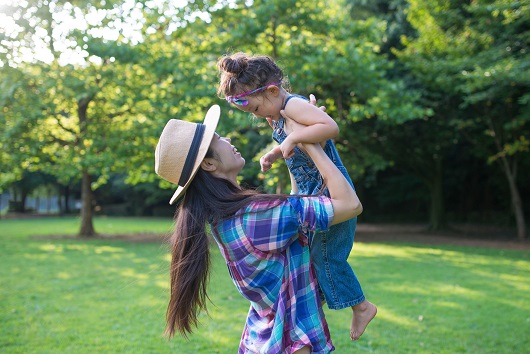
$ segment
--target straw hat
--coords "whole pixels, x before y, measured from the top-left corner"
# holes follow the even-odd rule
[[[209,147],[218,124],[220,113],[220,107],[214,104],[208,111],[204,120],[203,124],[189,122],[176,119],[169,120],[163,130],[156,148],[155,155],[155,172],[164,179],[179,186],[168,203],[173,204],[176,199],[183,194],[194,177]]]

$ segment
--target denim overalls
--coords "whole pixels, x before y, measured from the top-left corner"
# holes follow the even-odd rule
[[[340,309],[353,306],[361,302],[365,299],[360,283],[347,261],[348,257],[353,246],[357,217],[345,222],[331,226],[328,232],[318,232],[310,242],[310,246],[312,261],[316,271],[319,285],[330,309]],[[323,182],[321,175],[311,159],[299,148],[295,146],[295,155],[285,161],[295,180],[298,190],[298,194],[307,195],[317,194],[321,191]],[[353,187],[353,184],[344,166],[332,141],[327,140],[324,150],[327,155],[334,163]],[[273,122],[274,128],[272,136],[275,141],[279,143],[283,142],[287,136],[284,130],[285,119],[281,116],[278,122]],[[299,97],[307,100],[307,98],[297,95],[290,95],[285,102],[283,110],[292,97]],[[327,187],[322,193],[329,197]]]

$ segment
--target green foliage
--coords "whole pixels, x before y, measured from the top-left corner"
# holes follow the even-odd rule
[[[511,166],[511,174],[528,166],[530,104],[528,58],[528,3],[503,0],[474,2],[397,0],[348,0],[316,1],[309,6],[301,0],[248,1],[126,2],[115,0],[99,2],[76,1],[66,2],[31,0],[2,7],[7,17],[0,30],[0,191],[22,178],[24,171],[52,173],[62,185],[78,183],[84,170],[93,177],[92,190],[102,187],[118,175],[147,195],[155,183],[162,188],[176,188],[154,174],[154,150],[160,133],[169,118],[200,122],[211,104],[221,104],[222,115],[218,133],[231,138],[248,163],[240,182],[270,191],[290,191],[286,167],[280,162],[264,175],[259,172],[259,157],[271,142],[269,126],[232,107],[216,95],[218,78],[215,63],[220,56],[237,50],[271,55],[286,72],[292,91],[306,96],[312,92],[342,128],[336,144],[356,186],[373,189],[382,170],[397,169],[430,186],[441,176],[432,174],[434,163],[443,163],[437,171],[447,178],[447,171],[463,167],[451,165],[451,154],[465,140],[473,142],[467,152],[487,162]],[[151,193],[153,204],[160,191]]]
[[[437,116],[448,126],[456,129],[477,147],[474,151],[478,157],[490,163],[497,162],[507,179],[510,189],[510,196],[518,228],[518,237],[523,240],[526,236],[524,214],[517,184],[517,173],[520,160],[528,156],[530,146],[527,138],[530,134],[530,113],[527,98],[530,81],[528,46],[529,33],[527,23],[530,15],[528,2],[490,1],[475,1],[468,4],[444,0],[428,2],[411,0],[407,18],[417,31],[417,38],[403,37],[405,48],[395,52],[399,59],[405,64],[431,97],[439,97],[431,105]],[[452,107],[441,105],[444,101],[451,102]],[[459,110],[451,110],[456,106]]]
[[[417,95],[404,89],[403,83],[386,81],[385,73],[391,66],[390,62],[378,53],[384,23],[371,19],[355,22],[342,10],[343,2],[318,2],[309,8],[301,1],[267,2],[235,2],[229,6],[213,7],[209,2],[195,3],[190,7],[179,8],[169,2],[138,6],[143,17],[140,32],[144,39],[138,43],[123,35],[114,41],[105,40],[96,30],[115,27],[119,20],[127,21],[126,16],[138,13],[125,6],[121,15],[113,10],[109,3],[89,5],[81,14],[86,20],[98,10],[108,15],[100,22],[62,34],[71,40],[72,48],[81,50],[85,59],[83,66],[59,66],[55,60],[52,64],[23,64],[19,73],[29,76],[27,86],[34,82],[40,89],[26,92],[36,95],[28,98],[38,102],[34,122],[47,123],[42,133],[46,146],[45,155],[59,179],[66,180],[78,177],[81,169],[88,168],[90,173],[100,177],[93,187],[106,182],[110,173],[128,168],[130,184],[156,180],[151,165],[156,138],[166,120],[173,117],[200,122],[207,106],[219,102],[215,97],[217,78],[215,63],[219,56],[231,50],[241,50],[268,54],[276,58],[288,75],[295,91],[304,94],[314,93],[326,99],[329,113],[337,119],[357,121],[374,117],[398,123],[423,115],[422,109],[415,106]],[[59,23],[51,19],[50,14],[60,12],[73,17],[79,3],[51,7],[31,3],[29,7],[38,9],[38,24],[53,32]],[[219,131],[235,137],[245,135],[249,125],[244,114],[227,112],[237,123],[223,119]],[[80,102],[87,103],[87,122],[76,121],[76,111]],[[245,156],[252,156],[266,145],[264,141],[249,145],[257,147],[248,149],[243,145]],[[31,10],[18,7],[19,21],[25,22]],[[26,121],[13,111],[9,111],[13,121]],[[25,36],[23,25],[13,39]],[[52,54],[59,54],[52,43],[48,42]],[[7,57],[9,64],[17,59],[14,54]],[[50,170],[39,163],[35,168]],[[56,167],[67,160],[68,166]],[[26,126],[27,133],[32,134],[31,127]],[[29,156],[22,156],[27,165]],[[254,165],[251,171],[258,173]]]
[[[525,98],[530,80],[530,73],[528,61],[528,30],[522,23],[529,19],[528,4],[523,3],[511,5],[505,1],[474,2],[470,5],[457,5],[448,1],[426,2],[411,1],[409,19],[418,31],[419,37],[413,40],[405,39],[408,47],[398,55],[413,71],[416,76],[429,90],[442,92],[460,98],[460,107],[468,109],[461,112],[465,114],[471,113],[476,119],[470,120],[461,115],[457,116],[455,124],[464,130],[466,127],[483,129],[484,138],[480,140],[488,142],[491,147],[489,155],[492,161],[498,153],[511,156],[516,152],[523,153],[530,150],[525,138],[530,132],[530,117],[528,105]]]

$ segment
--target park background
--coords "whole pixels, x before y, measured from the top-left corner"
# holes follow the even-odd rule
[[[248,306],[235,291],[217,254],[214,260],[211,313],[191,339],[168,342],[161,336],[167,295],[167,251],[162,242],[171,231],[174,208],[167,203],[174,187],[154,174],[154,149],[163,126],[171,117],[200,122],[209,106],[219,103],[222,113],[218,133],[229,137],[247,161],[240,182],[270,192],[289,192],[289,178],[283,161],[265,174],[259,172],[259,157],[271,147],[271,131],[267,124],[233,108],[216,94],[218,78],[215,63],[220,56],[236,51],[270,55],[283,67],[293,92],[316,97],[340,126],[337,146],[363,203],[359,237],[350,259],[367,292],[381,310],[359,343],[345,340],[350,313],[326,311],[338,353],[357,351],[404,353],[481,353],[528,352],[530,327],[530,292],[527,225],[530,207],[530,2],[505,0],[435,1],[402,0],[258,1],[116,1],[0,0],[0,282],[0,352],[123,352],[234,353]]]

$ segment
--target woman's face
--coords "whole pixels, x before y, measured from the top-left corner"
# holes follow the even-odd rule
[[[210,147],[214,152],[214,159],[218,162],[216,170],[217,174],[224,176],[229,179],[235,179],[245,164],[245,160],[232,144],[230,139],[225,137],[221,137],[216,133],[215,133],[211,143]]]

